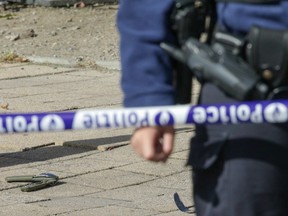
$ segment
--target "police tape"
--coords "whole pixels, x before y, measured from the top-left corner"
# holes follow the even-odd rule
[[[176,125],[199,124],[216,124],[265,123],[283,123],[288,122],[288,100],[279,100],[275,101],[267,101],[245,102],[230,104],[196,105],[198,106],[186,105],[164,106],[133,108],[125,108],[98,110],[83,110],[64,112],[30,113],[10,113],[0,114],[0,133],[16,133],[39,132],[74,130],[80,130],[104,128],[122,128],[131,127],[154,126]]]

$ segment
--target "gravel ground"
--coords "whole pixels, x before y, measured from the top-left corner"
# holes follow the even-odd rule
[[[35,56],[63,58],[85,62],[106,61],[115,61],[119,60],[118,49],[118,35],[115,21],[118,5],[96,5],[72,7],[64,7],[58,8],[34,6],[12,5],[5,8],[0,8],[0,57],[12,53],[22,56]]]

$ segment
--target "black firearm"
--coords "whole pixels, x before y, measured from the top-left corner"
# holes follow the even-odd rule
[[[172,12],[171,17],[172,30],[173,30],[177,39],[177,45],[182,46],[188,38],[192,37],[195,38],[200,38],[201,33],[204,32],[206,12],[206,10],[203,4],[195,4],[195,0],[175,0],[175,6]],[[175,78],[176,98],[176,103],[181,104],[191,103],[192,83],[193,75],[190,70],[186,65],[179,61],[177,62],[173,62],[175,73],[174,80]]]
[[[215,84],[226,94],[238,100],[261,100],[267,98],[271,90],[268,85],[261,81],[260,76],[245,61],[229,52],[226,52],[224,48],[220,46],[211,47],[209,44],[201,43],[200,41],[192,37],[185,42],[181,48],[176,47],[165,43],[161,43],[161,47],[170,55],[175,59],[187,66],[191,70],[190,72],[197,77],[198,80],[206,82],[207,81]]]
[[[206,40],[207,44],[211,42],[211,37],[214,26],[216,19],[216,15],[215,2],[207,0],[175,0],[174,8],[171,14],[171,25],[172,29],[176,36],[177,42],[177,46],[182,47],[185,42],[191,37],[195,38],[200,39],[201,35],[205,32],[207,36]],[[181,104],[191,103],[192,84],[193,74],[184,62],[174,62],[175,77],[174,75],[175,82],[176,96],[176,103]],[[207,17],[209,17],[209,25],[207,25]]]

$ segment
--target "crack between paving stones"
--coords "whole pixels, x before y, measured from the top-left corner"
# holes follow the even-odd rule
[[[133,186],[136,186],[144,184],[150,182],[163,178],[171,176],[177,174],[181,173],[183,171],[179,171],[179,172],[164,176],[160,176],[150,175],[147,176],[157,177],[154,179],[146,180],[146,181],[135,183],[123,186],[116,187],[107,189],[103,189],[101,192],[109,191],[114,190],[125,188]],[[131,172],[130,173],[140,174],[142,173]],[[92,194],[94,194],[93,192]]]
[[[51,200],[50,198],[46,198],[46,199],[37,200],[33,201],[29,201],[23,203],[25,204],[31,204],[44,202],[48,201],[52,201]]]
[[[1,187],[0,191],[4,191],[12,189],[20,188],[20,187],[24,185],[15,185],[17,186],[13,186],[2,188]]]
[[[69,71],[65,71],[56,73],[49,73],[34,75],[33,76],[31,75],[22,76],[14,77],[0,79],[0,81],[13,80],[18,79],[29,78],[40,77],[50,75],[56,75],[68,73],[79,72],[78,70],[73,70]],[[38,85],[41,86],[43,85]],[[90,78],[89,80],[91,80]],[[38,86],[37,84],[36,86]]]
[[[52,214],[55,216],[66,215],[68,214],[69,215],[70,213],[74,213],[88,210],[99,209],[111,206],[119,207],[119,205],[114,205],[110,204],[105,206],[94,207],[79,209],[71,211],[66,211],[64,212]],[[131,208],[127,207],[125,208],[133,209],[137,209],[142,210],[139,208]],[[51,216],[51,214],[47,215],[44,216]],[[122,207],[121,205],[120,207]]]

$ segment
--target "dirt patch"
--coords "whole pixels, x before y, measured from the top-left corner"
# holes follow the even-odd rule
[[[0,34],[1,56],[6,55],[10,53],[14,53],[20,56],[37,56],[63,58],[84,62],[107,61],[115,61],[119,60],[118,49],[118,35],[115,22],[118,5],[102,5],[79,7],[66,7],[58,8],[34,6],[22,7],[24,6],[9,7],[5,10],[1,9],[0,18]]]

